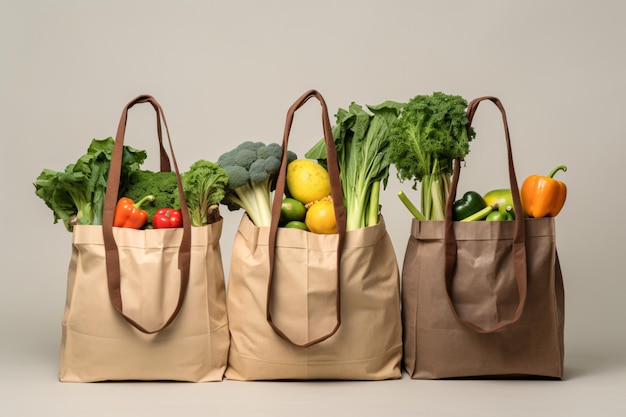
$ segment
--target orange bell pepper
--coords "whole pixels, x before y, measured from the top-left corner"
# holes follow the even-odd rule
[[[521,197],[523,209],[528,216],[536,218],[543,217],[554,217],[560,212],[564,205],[566,199],[567,191],[566,185],[561,181],[552,178],[559,170],[566,171],[566,166],[560,165],[553,169],[548,176],[531,175],[524,180],[521,189]]]
[[[117,202],[114,218],[113,226],[138,229],[144,226],[148,219],[148,213],[140,208],[143,203],[147,201],[154,201],[155,197],[152,195],[148,195],[136,203],[131,198],[123,197]]]

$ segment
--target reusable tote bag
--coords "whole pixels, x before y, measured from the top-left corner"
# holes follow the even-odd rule
[[[152,96],[142,95],[129,102],[123,111],[116,137],[107,184],[102,226],[82,225],[74,227],[71,259],[69,268],[66,305],[63,317],[60,356],[60,381],[83,382],[110,380],[151,380],[218,381],[222,379],[226,365],[229,342],[225,301],[225,283],[219,242],[223,220],[201,227],[192,227],[163,111]],[[169,161],[162,145],[161,132],[161,118],[166,127],[171,155],[177,178],[183,218],[183,228],[141,230],[113,227],[114,212],[118,195],[125,129],[128,110],[137,103],[150,103],[156,111],[161,155],[161,169],[169,169]]]
[[[524,218],[513,162],[510,139],[505,110],[500,100],[494,97],[481,97],[468,103],[468,116],[471,121],[480,102],[487,100],[494,103],[501,111],[507,144],[509,178],[516,216],[515,221],[452,222],[452,204],[455,198],[460,174],[460,159],[455,161],[450,195],[447,202],[445,221],[413,221],[403,265],[402,288],[404,339],[404,366],[412,378],[428,379],[458,377],[495,376],[536,376],[561,378],[563,370],[564,295],[562,277],[556,246],[554,218]]]
[[[238,380],[318,379],[382,380],[401,377],[402,346],[400,308],[399,271],[395,255],[383,219],[375,226],[346,232],[346,220],[336,152],[325,102],[317,91],[311,90],[299,98],[288,111],[283,141],[283,158],[274,196],[271,227],[255,227],[244,213],[234,241],[227,295],[231,343],[226,378]],[[317,234],[297,229],[277,228],[285,182],[289,134],[295,111],[314,96],[322,105],[322,118],[333,201],[339,232],[331,235]]]

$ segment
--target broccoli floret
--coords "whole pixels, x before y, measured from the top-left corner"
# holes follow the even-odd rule
[[[258,157],[263,159],[270,157],[274,157],[280,161],[282,158],[282,146],[276,143],[271,143],[266,146],[257,149],[257,153]]]
[[[126,190],[121,193],[120,197],[124,196],[137,201],[148,195],[155,195],[155,201],[151,203],[147,203],[141,206],[148,214],[148,222],[151,222],[154,215],[159,208],[167,208],[180,209],[180,203],[176,175],[174,172],[155,172],[147,170],[132,171],[127,182]]]
[[[198,160],[190,166],[190,169],[182,175],[182,180],[184,192],[190,215],[192,226],[202,226],[208,223],[208,219],[209,207],[214,204],[219,204],[225,195],[225,188],[228,181],[227,175],[224,169],[217,164],[206,160]]]
[[[275,143],[266,145],[262,142],[247,141],[239,144],[236,148],[220,156],[216,162],[224,169],[228,178],[225,196],[221,203],[233,211],[243,208],[254,224],[260,227],[269,226],[271,222],[271,193],[275,188],[275,184],[281,164],[282,154],[282,146]],[[297,155],[289,150],[288,155],[288,162],[297,159]]]
[[[263,159],[258,159],[252,163],[249,169],[250,179],[253,183],[269,182],[270,178],[273,178],[273,176],[277,175],[280,168],[281,160],[273,156]]]
[[[247,149],[242,149],[237,152],[231,151],[226,153],[219,157],[217,164],[223,167],[235,165],[243,167],[248,169],[252,163],[257,159],[257,155],[254,151]]]

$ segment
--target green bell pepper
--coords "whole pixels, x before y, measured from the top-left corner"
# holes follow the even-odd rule
[[[467,191],[460,200],[456,200],[453,204],[453,220],[458,221],[471,221],[483,219],[486,216],[493,210],[492,206],[487,205],[484,199],[479,193],[472,191]]]

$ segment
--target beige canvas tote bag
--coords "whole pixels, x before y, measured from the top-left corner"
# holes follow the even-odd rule
[[[340,184],[336,151],[326,105],[320,93],[311,89],[298,99],[288,111],[283,140],[283,159],[276,187],[270,227],[256,227],[244,214],[235,238],[229,275],[227,300],[231,337],[231,346],[226,377],[234,380],[323,379],[376,380],[399,378],[401,374],[402,339],[401,334],[399,278],[397,260],[383,219],[375,226],[346,232],[342,189]],[[333,201],[339,233],[326,235],[294,229],[277,228],[285,182],[289,134],[295,111],[313,96],[320,102]]]
[[[74,226],[71,258],[68,276],[66,304],[62,324],[62,339],[60,351],[60,381],[85,382],[112,380],[147,380],[222,381],[226,365],[229,343],[225,298],[225,284],[219,240],[222,232],[222,220],[202,227],[192,227],[163,110],[152,96],[142,95],[130,101],[123,111],[116,137],[107,185],[102,226],[82,225]],[[156,111],[161,155],[161,170],[169,170],[169,161],[163,147],[161,135],[161,119],[166,128],[172,161],[177,176],[184,228],[140,230],[112,227],[120,179],[121,162],[128,109],[139,103],[150,103]]]

